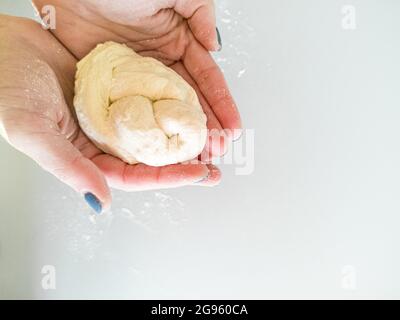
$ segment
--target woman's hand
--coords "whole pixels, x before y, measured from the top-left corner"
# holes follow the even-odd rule
[[[39,24],[30,20],[10,17],[0,15],[0,134],[14,147],[32,158],[43,168],[80,193],[82,193],[97,212],[110,206],[111,197],[108,185],[125,190],[141,190],[153,188],[176,187],[195,183],[204,179],[199,185],[211,185],[217,183],[220,177],[219,172],[214,166],[201,164],[179,164],[159,168],[142,165],[128,165],[120,160],[102,152],[92,144],[80,129],[72,111],[72,105],[76,59],[47,31],[43,30]]]
[[[110,40],[126,44],[142,55],[154,57],[175,70],[189,82],[196,90],[208,119],[208,127],[211,133],[219,133],[221,137],[210,134],[202,159],[207,160],[215,156],[222,156],[226,151],[226,139],[237,139],[240,134],[241,123],[238,111],[225,81],[222,73],[208,52],[220,49],[215,21],[213,0],[77,0],[73,1],[55,0],[33,0],[40,12],[43,5],[53,5],[56,10],[56,29],[51,31],[79,60],[93,49],[97,44]]]

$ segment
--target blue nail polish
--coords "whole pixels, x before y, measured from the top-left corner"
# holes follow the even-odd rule
[[[216,28],[217,36],[218,43],[219,45],[219,50],[217,51],[221,51],[222,49],[222,41],[220,33],[218,28]]]
[[[95,195],[91,193],[86,193],[84,196],[85,199],[89,206],[98,214],[100,214],[102,211],[102,207],[101,203]]]

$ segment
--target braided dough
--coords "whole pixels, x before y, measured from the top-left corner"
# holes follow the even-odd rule
[[[91,140],[102,150],[117,157],[130,164],[141,163],[153,166],[162,166],[181,162],[193,159],[200,154],[206,142],[206,119],[194,89],[174,71],[153,58],[142,57],[126,46],[112,42],[108,42],[99,45],[77,64],[74,105],[79,123],[82,129]]]

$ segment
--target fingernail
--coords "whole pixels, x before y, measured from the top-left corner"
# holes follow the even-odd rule
[[[220,33],[218,28],[216,28],[217,37],[218,45],[219,47],[217,51],[221,51],[222,49],[222,41]]]
[[[207,175],[200,180],[195,182],[197,184],[201,183],[208,180],[209,176],[210,178],[211,171],[208,171]]]
[[[197,182],[197,185],[207,187],[212,187],[216,186],[220,183],[220,179],[221,173],[219,169],[215,166],[210,164],[209,166],[208,164],[209,173],[207,177],[201,181]]]
[[[84,196],[85,199],[88,204],[97,214],[101,214],[102,210],[102,205],[101,203],[95,195],[91,193],[86,193]]]

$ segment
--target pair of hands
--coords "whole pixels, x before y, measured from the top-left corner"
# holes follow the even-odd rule
[[[76,62],[90,52],[97,44],[110,40],[125,43],[141,55],[154,57],[172,68],[195,88],[208,119],[207,123],[208,129],[221,131],[228,129],[219,139],[209,138],[204,151],[212,156],[222,156],[229,140],[237,138],[241,126],[239,114],[222,74],[209,52],[219,49],[213,4],[212,0],[117,0],[112,2],[104,0],[33,0],[39,12],[44,5],[53,5],[56,10],[56,30],[46,31],[38,24],[30,20],[0,15],[0,128],[0,132],[10,144],[33,159],[42,167],[79,192],[93,194],[103,209],[110,207],[111,199],[109,186],[125,190],[139,190],[175,187],[194,184],[203,185],[214,185],[220,181],[220,172],[214,165],[204,163],[171,165],[159,168],[141,164],[129,165],[116,158],[101,151],[87,138],[79,127],[73,112],[74,79]]]

